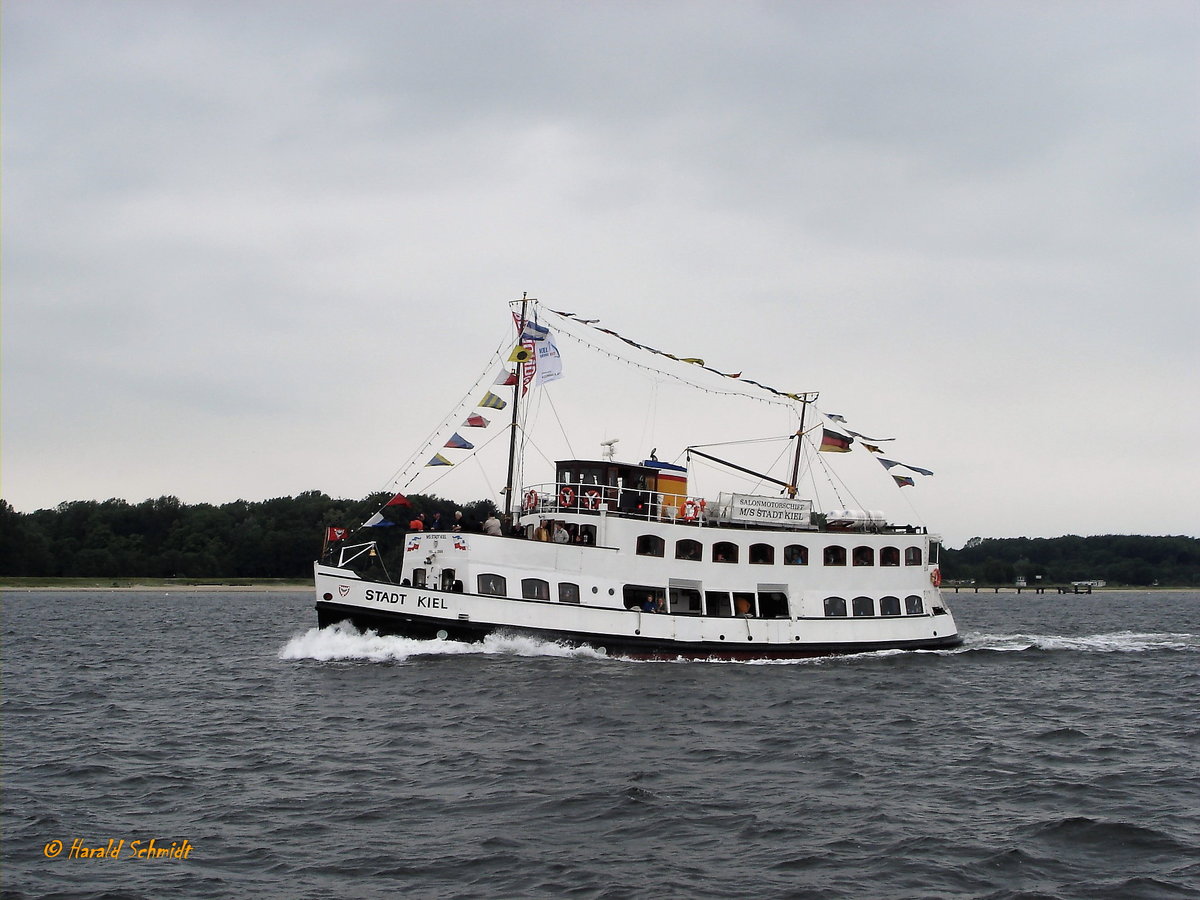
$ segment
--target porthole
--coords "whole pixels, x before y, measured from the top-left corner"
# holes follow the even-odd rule
[[[437,639],[442,640],[446,640],[449,636],[447,631],[443,629],[439,629],[436,634]]]

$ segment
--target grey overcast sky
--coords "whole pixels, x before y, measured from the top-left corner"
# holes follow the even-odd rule
[[[3,13],[3,497],[23,512],[76,499],[179,497],[188,503],[259,499],[314,489],[354,498],[380,488],[471,386],[505,333],[508,301],[524,291],[646,343],[790,390],[821,390],[821,408],[846,415],[852,429],[898,437],[888,451],[938,474],[866,502],[907,518],[909,504],[954,547],[970,537],[1113,533],[1200,534],[1198,365],[1200,6],[1192,0],[1120,2],[364,2],[360,0],[5,0]],[[685,444],[728,439],[756,428],[656,381],[586,380],[583,348],[561,340],[567,376],[552,389],[587,388],[558,412],[580,456],[598,456],[600,439],[621,437],[621,456],[674,458]],[[695,433],[666,434],[654,406],[684,412]],[[650,398],[620,425],[611,406]],[[467,501],[480,492],[438,485],[437,493]]]

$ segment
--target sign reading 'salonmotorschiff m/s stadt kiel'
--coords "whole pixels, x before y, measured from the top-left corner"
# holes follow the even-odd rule
[[[738,494],[722,494],[720,501],[723,518],[731,522],[762,524],[773,524],[795,526],[807,526],[811,524],[812,501],[773,497]]]

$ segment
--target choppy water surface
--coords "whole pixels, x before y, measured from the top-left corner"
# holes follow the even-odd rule
[[[497,640],[472,646],[315,630],[311,596],[302,593],[6,593],[3,599],[4,897],[809,897],[1200,898],[1200,593],[1105,593],[1088,596],[948,595],[967,642],[961,650],[779,663],[631,662],[529,641]],[[71,858],[71,847],[107,848],[124,839],[118,858]],[[137,858],[150,839],[187,857]]]

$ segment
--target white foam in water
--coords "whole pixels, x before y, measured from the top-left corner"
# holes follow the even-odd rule
[[[320,661],[363,660],[374,662],[403,662],[415,656],[485,655],[601,659],[606,655],[591,647],[575,647],[530,637],[510,634],[493,634],[476,643],[441,640],[422,640],[380,635],[373,631],[360,632],[345,622],[322,629],[313,628],[292,637],[277,653],[284,660],[308,659]],[[1054,635],[966,633],[963,646],[949,650],[930,651],[939,654],[953,654],[983,650],[1005,652],[1040,650],[1116,653],[1130,653],[1154,651],[1200,651],[1200,636],[1186,633],[1157,633],[1116,632],[1072,637]],[[832,658],[772,659],[737,661],[741,664],[762,665],[822,664],[834,659],[885,657],[910,651],[885,650]]]
[[[1159,651],[1200,651],[1200,636],[1187,633],[1142,633],[1125,631],[1101,634],[1076,636],[1011,634],[1011,635],[976,634],[966,633],[964,646],[950,652],[968,652],[978,650],[1004,651],[1043,650],[1065,650],[1112,653]]]
[[[380,635],[373,631],[361,632],[347,624],[337,624],[323,629],[311,628],[305,633],[294,635],[278,652],[279,659],[311,659],[320,661],[361,660],[376,662],[403,662],[415,656],[442,655],[508,655],[541,657],[603,658],[603,654],[590,647],[573,647],[523,636],[495,634],[489,635],[481,642],[469,643],[446,640],[424,640]]]

